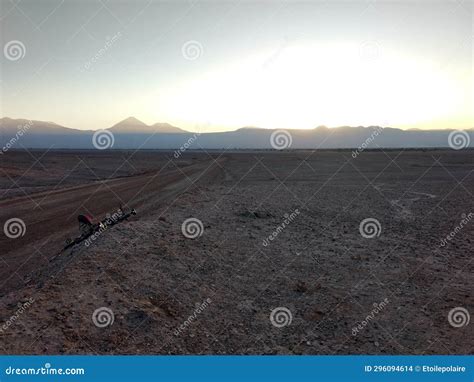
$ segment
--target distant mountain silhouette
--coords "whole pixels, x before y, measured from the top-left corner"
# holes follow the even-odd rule
[[[167,123],[157,123],[153,125],[147,125],[134,117],[130,117],[116,124],[109,129],[111,131],[114,133],[120,133],[135,134],[146,133],[150,134],[159,133],[188,133],[188,132],[177,127],[171,125]]]
[[[74,129],[68,128],[57,124],[53,122],[35,121],[24,119],[14,119],[7,117],[0,119],[0,134],[6,134],[4,135],[12,134],[14,135],[21,127],[26,127],[26,130],[30,130],[36,134],[64,134],[66,135],[71,134],[82,133],[85,131]],[[30,128],[30,123],[33,125]]]
[[[373,126],[367,127],[353,127],[345,126],[334,128],[322,126],[309,130],[285,130],[291,135],[287,137],[281,131],[249,127],[227,132],[194,134],[165,123],[158,123],[150,126],[131,116],[108,129],[114,135],[113,149],[177,149],[185,145],[192,149],[273,149],[281,138],[282,145],[291,140],[290,149],[341,148],[392,148],[449,147],[448,136],[454,130],[403,130],[394,128]],[[21,119],[1,118],[0,123],[0,151],[7,143],[14,148],[40,148],[93,149],[93,138],[95,131],[71,129],[51,122],[35,121]],[[470,147],[474,147],[474,130],[464,130],[470,139]],[[20,130],[25,132],[17,137]]]
[[[129,117],[119,122],[111,127],[110,130],[116,132],[131,132],[135,130],[141,131],[146,129],[149,127],[145,123],[139,120],[134,117]]]

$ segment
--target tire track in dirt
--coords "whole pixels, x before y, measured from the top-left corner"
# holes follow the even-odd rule
[[[12,217],[23,219],[26,226],[25,236],[15,239],[10,239],[3,235],[0,239],[0,257],[2,265],[0,272],[0,296],[16,286],[23,284],[27,275],[43,266],[62,249],[66,237],[77,235],[77,214],[87,212],[94,216],[96,221],[102,219],[106,213],[114,211],[121,205],[138,209],[139,218],[151,210],[151,206],[161,203],[177,194],[189,186],[202,175],[206,177],[217,164],[213,164],[211,159],[181,168],[174,168],[167,171],[158,171],[154,173],[113,179],[47,192],[43,192],[0,202],[0,223]],[[42,207],[37,207],[36,203]]]
[[[411,219],[413,217],[412,208],[413,204],[423,199],[433,199],[437,197],[437,195],[431,194],[429,193],[410,191],[409,190],[404,192],[401,198],[390,199],[391,206],[395,208],[398,217],[403,220]],[[374,187],[381,193],[386,192],[396,192],[393,189],[384,187],[385,185],[381,184]]]

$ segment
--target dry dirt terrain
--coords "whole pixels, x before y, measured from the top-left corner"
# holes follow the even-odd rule
[[[3,194],[0,198],[0,221],[4,222],[12,218],[20,218],[27,227],[25,234],[20,240],[12,240],[3,235],[0,239],[0,250],[3,262],[0,272],[0,294],[23,283],[30,272],[43,266],[64,247],[66,237],[77,236],[77,215],[86,213],[100,220],[108,213],[116,211],[120,206],[141,209],[151,202],[157,202],[165,195],[162,191],[165,186],[183,181],[191,181],[195,173],[210,169],[211,157],[207,155],[194,155],[187,160],[175,160],[170,153],[150,152],[132,152],[120,151],[109,153],[90,151],[83,152],[67,151],[52,151],[43,153],[32,151],[27,154],[23,152],[13,152],[3,156],[0,168],[3,174],[0,178],[4,185]]]
[[[102,171],[96,178],[82,171],[71,175],[66,184],[42,183],[42,178],[32,175],[27,190],[23,191],[17,178],[35,161],[23,152],[0,164],[10,175],[2,180],[4,189],[15,188],[0,203],[0,223],[14,216],[25,220],[26,234],[15,239],[1,236],[2,280],[0,322],[0,351],[4,354],[470,354],[474,346],[473,313],[474,151],[465,150],[365,151],[354,158],[349,151],[310,151],[186,152],[178,159],[165,152],[142,152],[134,167],[117,177],[113,170],[128,153],[107,151],[108,160],[83,151],[74,154],[83,162]],[[81,243],[57,256],[65,237],[75,231],[75,214],[86,210],[100,219],[120,202],[138,209],[138,215],[103,232],[88,247]],[[43,165],[54,156],[69,155],[64,153],[47,153],[40,161]],[[49,164],[44,167],[61,175],[61,165]]]

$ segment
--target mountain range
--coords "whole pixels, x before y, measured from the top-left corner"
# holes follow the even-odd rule
[[[298,149],[333,148],[392,148],[449,147],[449,136],[454,130],[450,129],[438,130],[404,130],[395,128],[374,126],[364,127],[352,127],[346,126],[331,128],[320,126],[313,129],[301,129],[277,130],[248,127],[226,132],[198,133],[189,132],[166,123],[146,124],[133,117],[129,117],[109,128],[100,131],[72,129],[52,122],[32,121],[24,119],[0,118],[0,148],[17,148],[94,149],[94,136],[104,132],[113,138],[113,149],[178,149],[184,146],[193,149],[268,149],[279,147]],[[469,147],[474,147],[474,129],[464,130],[462,137]]]

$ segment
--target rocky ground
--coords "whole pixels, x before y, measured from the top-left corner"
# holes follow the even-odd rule
[[[81,185],[108,178],[116,178],[147,173],[165,165],[173,153],[157,151],[107,150],[109,151],[91,150],[30,150],[11,150],[1,156],[0,167],[0,200],[71,186]]]
[[[350,151],[320,151],[223,153],[215,156],[208,171],[201,172],[185,185],[170,185],[167,197],[152,196],[138,216],[103,233],[88,247],[80,245],[56,258],[30,276],[28,284],[1,297],[0,351],[4,354],[378,354],[469,354],[474,347],[473,324],[467,321],[474,311],[473,284],[473,255],[474,211],[474,156],[472,151],[438,151],[368,151],[353,159]],[[442,239],[452,232],[456,233],[442,246]]]

